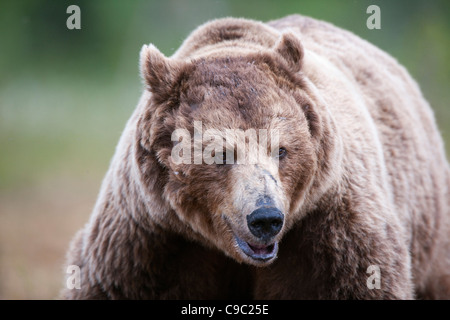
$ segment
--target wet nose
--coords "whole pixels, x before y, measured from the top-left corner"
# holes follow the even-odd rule
[[[284,217],[281,211],[274,207],[263,207],[257,209],[247,216],[247,224],[250,231],[254,236],[263,240],[267,240],[273,237],[279,233],[283,225]]]

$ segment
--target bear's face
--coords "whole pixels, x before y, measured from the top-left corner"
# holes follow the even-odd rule
[[[300,218],[298,211],[314,175],[317,166],[316,139],[320,119],[314,110],[315,101],[307,94],[306,85],[299,74],[289,70],[289,59],[294,54],[301,59],[301,52],[287,53],[284,60],[279,56],[287,40],[292,48],[292,39],[282,39],[273,53],[240,56],[210,57],[189,62],[171,61],[154,48],[143,48],[143,73],[152,94],[145,119],[143,132],[149,133],[142,138],[142,145],[153,152],[164,170],[167,177],[161,194],[185,224],[207,241],[238,261],[260,266],[270,264],[276,257],[280,241],[287,230]]]

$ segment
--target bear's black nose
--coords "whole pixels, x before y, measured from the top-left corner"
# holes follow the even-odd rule
[[[279,233],[282,227],[284,219],[284,216],[281,211],[274,207],[263,207],[257,209],[247,216],[247,221],[248,227],[252,234],[257,237],[263,240],[267,240],[273,237]]]

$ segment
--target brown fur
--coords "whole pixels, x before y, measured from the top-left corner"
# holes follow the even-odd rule
[[[165,58],[154,46],[144,46],[141,52],[141,69],[146,89],[122,136],[102,187],[90,221],[72,242],[67,262],[81,267],[81,289],[63,290],[63,297],[74,299],[168,299],[189,298],[324,299],[383,299],[450,298],[449,222],[450,218],[450,172],[432,112],[416,84],[402,67],[388,55],[352,34],[324,22],[301,16],[290,16],[267,24],[247,20],[230,18],[213,21],[195,29],[172,58]],[[180,127],[194,133],[194,121],[202,121],[204,129],[277,129],[280,133],[280,143],[288,152],[277,167],[269,155],[255,164],[176,164],[171,155],[174,144],[171,140],[171,133]],[[284,214],[284,225],[275,239],[279,244],[278,257],[270,262],[255,261],[244,255],[237,246],[235,236],[262,245],[248,230],[246,218],[267,195]],[[381,289],[368,289],[366,269],[371,265],[379,265],[381,272]]]

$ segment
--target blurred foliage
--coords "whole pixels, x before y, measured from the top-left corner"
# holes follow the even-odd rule
[[[101,175],[105,172],[120,134],[140,95],[141,85],[138,73],[138,54],[142,45],[151,42],[167,55],[171,55],[194,28],[210,19],[228,16],[246,17],[264,21],[275,19],[295,12],[330,22],[352,31],[396,57],[418,81],[436,113],[440,128],[446,140],[450,142],[450,91],[448,86],[450,78],[450,2],[434,0],[385,1],[371,0],[289,0],[285,1],[253,0],[171,0],[157,1],[79,0],[17,1],[7,0],[0,3],[0,190],[12,190],[26,184],[33,183],[49,175],[68,174],[76,178]],[[376,3],[381,9],[381,30],[367,30],[366,25],[366,7]],[[76,3],[81,9],[81,30],[66,29],[67,7]]]

